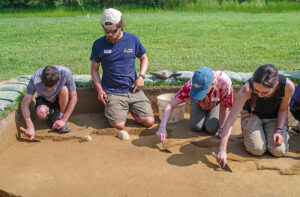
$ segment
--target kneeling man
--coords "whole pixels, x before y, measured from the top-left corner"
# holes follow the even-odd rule
[[[70,128],[67,122],[77,102],[77,96],[76,87],[71,71],[67,68],[63,66],[48,66],[38,70],[33,74],[29,83],[27,89],[26,93],[22,101],[21,106],[22,114],[26,124],[27,129],[26,129],[25,133],[32,141],[35,136],[35,129],[32,121],[30,117],[30,113],[29,106],[34,96],[36,91],[38,95],[36,98],[36,107],[35,107],[37,116],[41,119],[46,119],[48,116],[48,121],[51,128],[56,130],[60,133],[66,133],[70,131]],[[56,109],[60,110],[59,117],[56,116]]]
[[[136,121],[146,127],[152,126],[154,122],[154,117],[150,102],[141,89],[144,85],[145,74],[148,67],[148,58],[146,54],[146,50],[141,43],[137,36],[123,31],[125,25],[122,16],[121,12],[112,8],[104,10],[102,17],[102,25],[105,35],[94,42],[90,60],[92,61],[91,68],[91,74],[98,93],[98,99],[105,104],[105,114],[111,126],[120,129],[124,128],[128,111],[130,111]],[[140,73],[138,76],[136,72],[135,59],[138,58],[140,62]],[[101,62],[102,70],[103,68],[102,82],[100,83],[99,67]]]

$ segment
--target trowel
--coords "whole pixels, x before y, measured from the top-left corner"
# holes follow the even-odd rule
[[[165,135],[166,134],[160,134],[165,137],[164,138],[165,139],[162,143],[162,149],[158,146],[157,145],[158,148],[161,152],[172,153],[169,149],[167,149],[166,145],[167,143],[165,138],[166,138]]]
[[[22,132],[26,135],[25,133],[26,131],[26,129],[22,127],[19,128],[21,132]],[[30,141],[28,142],[42,142],[40,140],[34,139]]]
[[[223,170],[230,172],[232,172],[232,170],[228,165],[227,163],[223,169],[222,165],[223,166],[222,162],[220,165]],[[212,152],[212,154],[217,160],[218,157],[216,153],[214,152]]]
[[[168,148],[167,150],[166,143],[165,141],[163,144],[162,142],[162,146],[163,150],[160,150],[167,153],[172,153]]]

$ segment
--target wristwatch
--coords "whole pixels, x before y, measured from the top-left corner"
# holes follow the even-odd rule
[[[137,75],[140,76],[144,79],[146,78],[146,76],[142,74]]]

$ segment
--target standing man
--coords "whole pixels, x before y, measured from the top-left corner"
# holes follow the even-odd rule
[[[94,42],[90,59],[92,61],[91,68],[91,74],[98,93],[98,99],[105,104],[105,115],[107,118],[110,125],[118,129],[124,128],[128,111],[130,111],[135,120],[146,127],[151,127],[154,123],[154,117],[150,102],[141,89],[144,85],[145,74],[148,67],[148,60],[145,49],[141,43],[137,36],[123,31],[125,26],[121,12],[112,8],[104,10],[102,17],[102,25],[105,35]],[[140,61],[140,73],[137,75],[135,67],[135,60],[136,56]],[[100,83],[99,68],[100,62],[103,70],[102,83]]]
[[[67,122],[77,102],[77,95],[76,88],[73,77],[71,71],[63,66],[47,66],[36,71],[32,76],[27,88],[27,91],[22,101],[21,106],[22,114],[26,124],[27,129],[26,129],[25,133],[32,141],[35,136],[35,129],[32,121],[30,117],[30,113],[29,106],[32,100],[36,91],[38,93],[38,97],[36,99],[36,111],[37,117],[41,119],[46,119],[48,116],[48,121],[51,128],[58,130],[59,133],[66,133],[70,131],[70,128]],[[60,113],[58,119],[55,113],[55,109],[59,109]]]

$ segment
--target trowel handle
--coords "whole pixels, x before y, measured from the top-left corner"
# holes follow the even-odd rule
[[[218,156],[215,152],[212,152],[212,154],[217,160]]]
[[[21,129],[19,130],[25,133],[26,131],[26,129],[22,127],[18,128]]]

